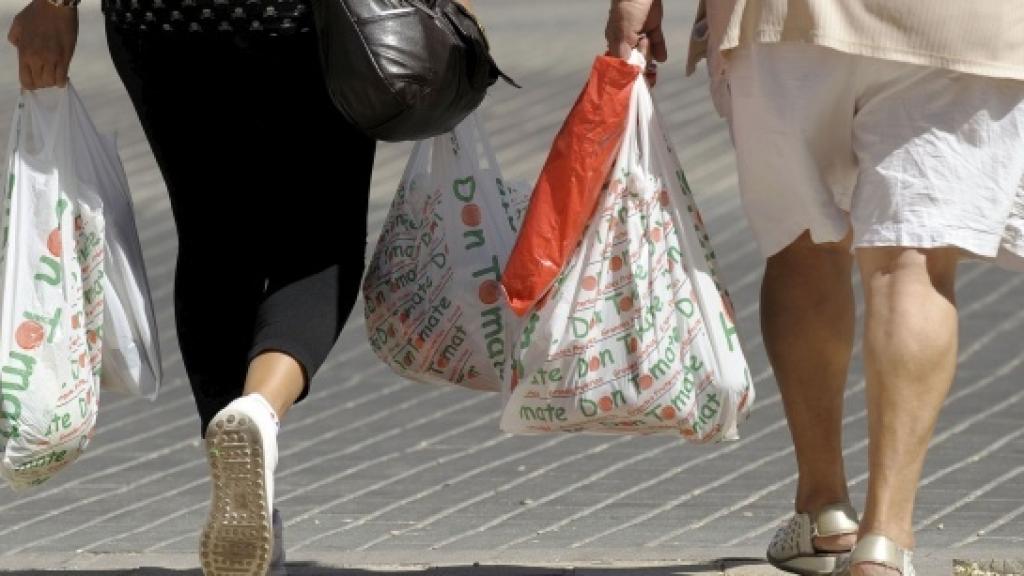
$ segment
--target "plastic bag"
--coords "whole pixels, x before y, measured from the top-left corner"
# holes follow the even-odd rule
[[[478,390],[500,391],[508,351],[506,342],[508,313],[500,291],[501,269],[512,248],[527,201],[528,188],[504,183],[496,160],[475,113],[451,132],[416,144],[382,230],[363,286],[367,332],[372,348],[397,374],[425,383],[454,384]]]
[[[80,99],[72,91],[71,104],[80,139],[75,144],[76,163],[88,172],[88,177],[80,177],[101,198],[106,224],[106,245],[104,285],[106,304],[104,323],[103,367],[101,386],[105,390],[156,400],[162,378],[161,358],[155,312],[153,306],[129,187],[114,139],[98,133],[93,126]]]
[[[614,166],[591,190],[574,178],[574,173],[597,170],[603,159],[554,148],[528,211],[521,237],[510,258],[504,285],[514,302],[531,307],[512,352],[512,369],[507,372],[501,429],[511,433],[596,432],[645,434],[673,432],[698,443],[738,437],[737,424],[747,414],[755,392],[737,334],[729,297],[716,280],[713,251],[671,143],[662,131],[650,92],[642,76],[642,56],[634,54],[628,109],[620,119],[624,133]],[[531,292],[561,258],[562,245],[536,241],[544,237],[559,237],[576,247],[556,278],[535,295]],[[581,199],[560,199],[584,207],[593,193],[597,207],[586,213],[554,211],[546,197],[563,195],[581,195]],[[621,65],[599,59],[587,90],[599,90],[600,70]],[[567,122],[586,125],[587,109],[577,109]],[[580,218],[590,222],[575,240],[565,230],[577,230]],[[593,163],[588,169],[567,169],[564,163]],[[603,111],[594,122],[612,123]]]
[[[3,235],[0,251],[0,432],[0,472],[15,489],[41,484],[83,453],[94,431],[99,394],[103,324],[104,224],[101,199],[79,180],[79,168],[73,155],[75,114],[70,89],[24,92],[13,121],[0,227]]]
[[[531,196],[522,233],[515,248],[519,256],[509,261],[502,281],[510,307],[518,315],[524,315],[549,287],[571,257],[595,207],[614,161],[626,128],[626,118],[630,105],[634,82],[640,70],[622,59],[602,56],[595,59],[589,80],[554,141],[551,150]]]

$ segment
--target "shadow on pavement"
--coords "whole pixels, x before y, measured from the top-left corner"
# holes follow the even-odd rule
[[[323,566],[315,563],[288,562],[288,576],[599,576],[679,576],[720,574],[729,569],[747,566],[756,567],[767,566],[763,560],[751,558],[728,558],[701,564],[684,564],[653,567],[620,566],[558,567],[551,568],[504,565],[477,565],[380,570]],[[154,567],[141,567],[132,569],[94,570],[63,570],[59,572],[68,576],[203,576],[199,569],[178,570]],[[40,570],[23,570],[19,571],[0,571],[2,576],[51,576],[57,572]]]

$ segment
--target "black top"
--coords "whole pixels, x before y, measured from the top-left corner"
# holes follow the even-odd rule
[[[308,32],[314,28],[309,0],[102,0],[102,7],[108,21],[119,28],[145,32],[179,33],[255,32],[278,35]]]

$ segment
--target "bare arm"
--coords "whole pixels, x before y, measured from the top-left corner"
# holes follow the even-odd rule
[[[77,43],[78,29],[78,12],[76,8],[56,6],[45,0],[33,0],[14,18],[7,38],[18,50],[20,83],[25,90],[33,90],[56,86],[62,86],[67,84],[69,66]]]

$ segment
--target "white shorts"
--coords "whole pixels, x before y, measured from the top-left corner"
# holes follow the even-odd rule
[[[958,247],[982,258],[993,258],[1010,267],[1024,268],[1024,82],[997,79],[847,54],[810,44],[760,44],[739,50],[731,58],[728,78],[731,102],[730,120],[737,153],[741,193],[745,210],[764,255],[776,254],[808,230],[816,243],[843,240],[852,227],[854,247]]]

